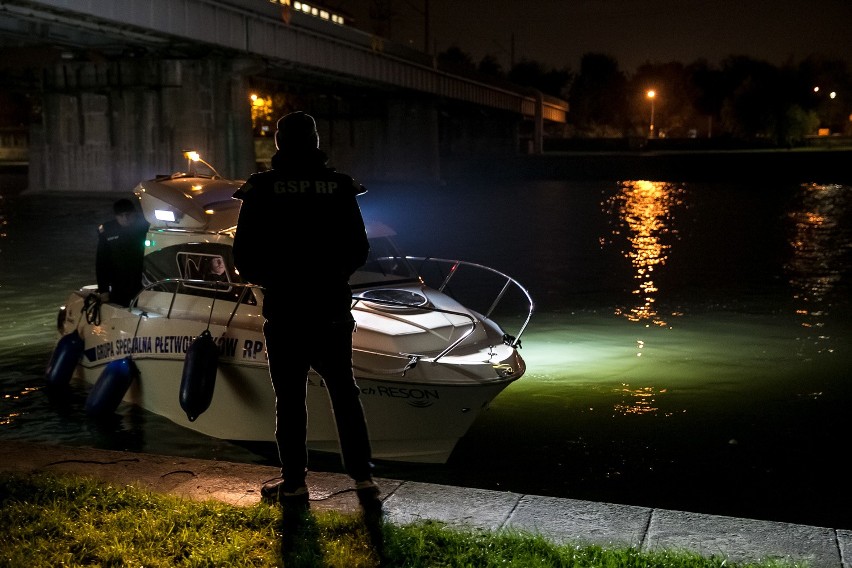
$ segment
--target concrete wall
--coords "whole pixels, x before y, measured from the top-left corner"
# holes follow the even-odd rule
[[[241,180],[267,163],[273,144],[257,144],[252,133],[248,84],[264,70],[256,61],[212,57],[198,60],[129,59],[118,62],[68,62],[49,67],[44,74],[41,121],[30,128],[29,186],[32,191],[131,191],[138,181],[188,168],[182,150],[195,149],[224,176]],[[442,178],[441,160],[493,153],[513,154],[516,149],[516,124],[521,117],[497,111],[485,111],[457,102],[451,105],[419,94],[373,91],[368,93],[334,92],[334,85],[310,86],[278,82],[281,89],[299,91],[299,99],[317,119],[322,149],[328,153],[330,165],[363,181],[436,181]]]
[[[438,115],[433,103],[427,100],[397,98],[383,99],[378,113],[367,115],[355,113],[352,117],[318,115],[318,126],[322,147],[329,155],[329,164],[362,180],[402,181],[411,180],[436,180],[440,178],[440,165],[438,153]]]
[[[187,169],[182,150],[195,149],[224,175],[235,176],[254,171],[254,154],[250,118],[240,60],[213,59],[199,61],[147,60],[100,63],[71,63],[54,66],[45,74],[41,123],[31,126],[29,156],[31,190],[129,192],[140,179]]]

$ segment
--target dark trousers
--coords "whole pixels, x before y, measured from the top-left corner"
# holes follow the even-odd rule
[[[276,397],[276,428],[275,435],[282,467],[282,476],[289,483],[298,483],[304,480],[307,468],[307,425],[308,421],[306,401],[307,375],[310,366],[323,378],[333,409],[344,466],[348,474],[356,481],[371,479],[371,449],[366,421],[360,399],[360,391],[355,381],[352,366],[352,335],[355,322],[348,320],[324,323],[294,324],[291,317],[265,321],[264,329],[270,374]]]

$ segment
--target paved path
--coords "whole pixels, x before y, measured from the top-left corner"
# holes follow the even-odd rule
[[[710,515],[651,508],[448,486],[382,478],[377,480],[382,489],[387,520],[398,525],[425,519],[441,521],[456,526],[491,530],[519,530],[538,533],[558,543],[596,544],[603,546],[631,546],[646,551],[666,549],[696,552],[705,556],[722,556],[733,562],[751,562],[772,559],[807,564],[809,568],[852,568],[852,531],[802,525]],[[260,502],[259,487],[279,474],[277,467],[21,442],[0,441],[0,471],[69,473],[83,475],[118,484],[132,484],[145,489],[197,500],[215,499],[238,506],[249,506]],[[312,509],[355,512],[358,506],[349,478],[344,474],[311,472],[308,477]]]

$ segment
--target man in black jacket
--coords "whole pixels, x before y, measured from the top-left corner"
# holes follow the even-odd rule
[[[233,197],[242,201],[233,247],[235,265],[243,279],[263,287],[264,332],[269,370],[276,397],[276,439],[282,467],[282,477],[263,486],[261,493],[265,501],[307,502],[308,490],[305,482],[308,462],[306,390],[307,374],[311,366],[322,377],[332,404],[344,467],[353,480],[363,509],[380,508],[379,491],[372,478],[371,447],[359,390],[352,370],[352,334],[354,329],[349,278],[366,260],[369,250],[364,222],[355,196],[367,191],[350,177],[326,166],[327,156],[320,149],[314,118],[302,112],[289,113],[278,121],[271,170],[251,175]]]
[[[99,235],[96,256],[96,276],[100,295],[102,300],[126,306],[143,289],[143,261],[146,235],[150,225],[137,211],[130,199],[119,199],[113,206],[115,219],[98,226]]]

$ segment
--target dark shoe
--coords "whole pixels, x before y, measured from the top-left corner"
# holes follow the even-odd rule
[[[277,479],[264,484],[261,489],[261,497],[263,502],[271,504],[277,503],[300,504],[308,505],[309,495],[308,489],[303,481],[296,483],[288,483],[283,479]]]
[[[365,512],[370,512],[381,511],[382,507],[382,500],[379,498],[380,490],[373,480],[367,480],[356,482],[356,493],[360,504]]]

